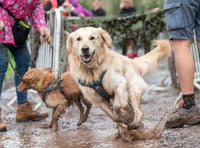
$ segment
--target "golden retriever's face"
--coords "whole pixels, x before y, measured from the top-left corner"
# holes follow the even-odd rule
[[[68,51],[72,51],[76,53],[79,57],[81,61],[85,64],[86,64],[90,63],[93,59],[94,56],[98,54],[101,49],[107,45],[108,48],[111,48],[111,39],[108,33],[102,29],[100,28],[87,27],[85,28],[81,28],[74,32],[70,34],[67,40],[67,47]]]

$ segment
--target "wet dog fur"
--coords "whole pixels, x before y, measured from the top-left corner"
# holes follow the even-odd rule
[[[169,41],[165,40],[155,41],[156,48],[148,53],[140,57],[132,59],[119,54],[113,51],[109,50],[109,48],[112,48],[112,40],[110,36],[106,31],[101,28],[85,27],[86,28],[81,28],[72,33],[68,35],[67,42],[66,46],[69,53],[70,69],[72,75],[76,81],[80,80],[87,83],[91,83],[95,80],[99,80],[102,71],[106,70],[106,74],[103,78],[102,83],[104,89],[107,93],[113,97],[108,100],[102,97],[95,92],[92,88],[80,85],[79,86],[84,95],[91,102],[95,104],[105,112],[114,122],[123,123],[127,125],[131,128],[139,127],[143,114],[140,108],[140,98],[147,88],[147,85],[143,78],[144,75],[152,71],[158,64],[161,61],[169,55],[171,51]]]
[[[65,109],[74,103],[75,104],[77,105],[80,111],[80,116],[79,120],[77,124],[79,126],[87,120],[91,107],[91,103],[88,101],[86,99],[81,92],[75,80],[74,80],[69,72],[68,72],[61,74],[61,78],[63,79],[63,87],[64,93],[67,97],[67,100],[64,96],[60,91],[59,89],[54,90],[48,93],[46,97],[45,102],[46,106],[53,109],[52,119],[51,122],[46,128],[51,128],[55,131],[58,127],[58,120],[61,114],[64,113]],[[36,69],[32,69],[27,72],[23,77],[23,81],[27,82],[26,83],[25,85],[22,81],[18,86],[18,90],[21,91],[25,91],[31,88],[33,88],[38,87],[35,89],[40,90],[44,90],[46,86],[50,83],[55,79],[55,75],[53,74],[51,69],[47,68],[42,70]],[[39,96],[42,97],[42,93],[38,92]],[[82,104],[86,105],[86,112],[85,109]]]

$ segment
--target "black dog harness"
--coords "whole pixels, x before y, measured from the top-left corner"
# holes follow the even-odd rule
[[[46,98],[49,93],[54,90],[59,89],[62,94],[68,102],[68,105],[70,105],[70,101],[69,100],[64,92],[63,87],[63,80],[60,75],[58,78],[53,80],[52,82],[48,83],[44,90],[43,92],[42,90],[42,99],[46,104]]]
[[[104,70],[103,72],[102,70],[101,76],[100,74],[99,80],[93,80],[91,84],[90,82],[88,83],[84,82],[86,81],[81,81],[79,78],[78,83],[83,86],[89,87],[95,90],[96,93],[102,97],[108,99],[110,99],[112,96],[107,93],[104,88],[102,84],[102,81],[104,76],[106,72],[106,70]]]

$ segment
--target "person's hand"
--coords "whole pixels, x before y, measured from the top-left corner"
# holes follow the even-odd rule
[[[49,44],[51,40],[51,39],[48,31],[46,27],[40,27],[39,30],[40,36],[40,40],[41,44],[45,43],[47,41]]]
[[[4,28],[4,24],[2,20],[0,20],[0,31]]]

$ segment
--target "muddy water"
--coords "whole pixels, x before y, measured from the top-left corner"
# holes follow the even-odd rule
[[[59,121],[59,130],[56,132],[54,132],[50,129],[43,129],[42,125],[50,122],[50,117],[44,121],[40,122],[16,123],[15,120],[15,113],[7,113],[7,115],[4,115],[4,121],[8,126],[8,131],[0,134],[1,143],[0,146],[3,147],[13,148],[16,147],[40,147],[44,148],[48,147],[55,148],[86,148],[114,148],[125,147],[130,148],[134,147],[137,148],[146,146],[149,147],[149,146],[156,147],[156,140],[144,141],[138,141],[133,143],[129,143],[125,141],[119,140],[115,140],[116,131],[115,127],[116,125],[106,116],[105,116],[103,112],[95,107],[91,111],[88,121],[79,127],[75,126],[78,119],[79,114],[76,107],[72,107],[68,112],[63,115]]]
[[[200,125],[185,127],[178,129],[166,129],[160,139],[129,142],[121,140],[115,140],[117,130],[115,129],[116,124],[111,121],[101,110],[94,106],[91,111],[87,122],[80,126],[81,127],[76,126],[79,117],[79,113],[76,106],[70,107],[66,113],[59,119],[59,129],[55,132],[50,129],[43,129],[42,124],[48,124],[51,120],[50,115],[46,120],[39,122],[35,122],[15,123],[15,111],[7,106],[8,101],[15,95],[15,90],[7,83],[8,87],[4,87],[4,92],[1,99],[1,104],[3,111],[3,120],[9,131],[0,133],[0,148],[71,148],[157,148],[155,147],[164,148],[184,147],[186,148],[193,147],[191,148],[200,147]],[[144,116],[143,121],[145,126],[152,127],[156,125],[165,111],[170,108],[175,98],[179,93],[179,90],[170,86],[169,74],[167,70],[166,62],[163,62],[155,72],[145,78],[150,85],[149,89],[142,99],[141,105]],[[46,108],[45,106],[41,106],[40,110],[49,112],[51,116],[51,110]],[[199,92],[197,92],[197,97],[199,96]],[[37,101],[33,99],[32,102]]]

